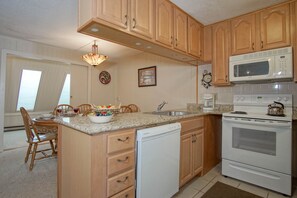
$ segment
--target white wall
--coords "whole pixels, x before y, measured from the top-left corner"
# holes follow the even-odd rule
[[[204,93],[217,93],[217,98],[216,103],[219,104],[232,104],[233,102],[233,95],[242,94],[293,94],[293,105],[297,107],[297,84],[293,82],[279,82],[273,83],[251,84],[236,84],[232,86],[222,87],[216,87],[212,86],[207,89],[203,87],[201,83],[202,75],[204,70],[211,71],[211,65],[209,64],[207,65],[203,65],[199,66],[198,73],[199,71],[198,82],[198,90],[199,104],[202,104],[203,102],[202,98]]]
[[[23,121],[20,112],[16,109],[20,84],[22,70],[26,69],[42,71],[41,79],[34,109],[34,112],[29,112],[32,117],[38,116],[42,113],[52,112],[57,105],[60,97],[61,91],[63,87],[66,75],[71,73],[71,93],[70,104],[77,107],[79,104],[88,103],[88,67],[79,65],[72,65],[54,61],[36,60],[13,56],[7,56],[6,67],[6,77],[5,110],[4,127],[17,126],[23,125]]]
[[[91,103],[97,105],[103,105],[114,104],[116,100],[117,80],[117,64],[114,63],[109,61],[105,61],[107,62],[104,62],[98,66],[94,67],[92,67],[91,72],[92,77],[91,86]],[[110,73],[111,77],[111,82],[108,84],[102,84],[99,80],[99,75],[101,71],[107,71]]]
[[[69,64],[73,63],[79,65],[86,65],[81,59],[82,54],[77,51],[64,49],[63,48],[55,47],[34,42],[27,41],[19,39],[12,38],[0,35],[0,56],[1,60],[0,73],[1,78],[0,79],[0,153],[3,149],[3,139],[4,117],[5,86],[6,70],[6,58],[7,54],[15,54],[23,56],[27,58],[37,58],[49,60],[54,60],[59,62],[63,62]]]
[[[119,64],[116,65],[117,69],[117,86],[116,97],[118,97],[123,105],[127,105],[133,103],[139,106],[142,112],[151,111],[156,110],[158,104],[159,104],[164,100],[168,102],[163,109],[186,108],[186,103],[192,103],[196,101],[196,67],[151,54],[145,53],[140,53],[142,54],[121,59]],[[151,66],[157,66],[157,86],[145,87],[138,87],[138,69]]]
[[[90,67],[88,76],[89,86],[88,88],[90,97],[88,102],[96,104],[112,104],[116,103],[118,97],[123,105],[134,103],[138,105],[143,112],[155,110],[158,104],[164,100],[168,102],[164,109],[181,108],[186,108],[186,103],[192,103],[196,101],[196,67],[147,53],[141,53],[141,54],[128,57],[117,60],[117,62],[107,61],[95,68]],[[1,78],[0,109],[0,153],[3,148],[4,107],[5,91],[6,59],[7,53],[20,54],[28,58],[31,56],[35,58],[38,57],[42,59],[53,60],[68,63],[80,64],[84,65],[80,58],[81,54],[76,51],[69,50],[27,41],[6,37],[0,35],[0,55],[1,61],[0,74]],[[138,87],[138,69],[150,66],[157,66],[157,86],[149,87]],[[104,70],[108,71],[111,75],[111,83],[107,85],[101,84],[98,79],[99,73]]]

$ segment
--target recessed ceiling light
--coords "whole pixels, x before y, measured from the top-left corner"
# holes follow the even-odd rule
[[[149,49],[153,48],[150,46],[145,47],[148,49]]]
[[[92,30],[90,31],[94,32],[98,32],[100,30],[98,28],[94,27],[90,29]]]
[[[135,45],[140,46],[141,44],[142,43],[139,42],[135,43]]]

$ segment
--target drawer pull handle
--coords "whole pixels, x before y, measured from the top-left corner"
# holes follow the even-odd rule
[[[127,181],[129,177],[127,175],[124,180],[117,180],[118,183],[123,183]]]
[[[127,194],[126,193],[125,198],[128,198],[130,196]]]
[[[128,17],[126,13],[125,17],[126,21],[125,22],[126,27],[128,22]]]
[[[136,19],[135,18],[131,19],[133,20],[134,24],[132,28],[134,29],[136,26]]]
[[[125,159],[117,159],[118,162],[124,162],[128,160],[129,159],[128,155]]]
[[[130,137],[126,137],[125,139],[118,138],[117,140],[122,142],[126,142],[129,138]]]

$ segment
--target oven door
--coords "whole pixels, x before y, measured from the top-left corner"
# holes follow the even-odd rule
[[[292,123],[285,121],[275,121],[258,119],[227,117],[223,117],[222,142],[222,158],[251,165],[260,167],[271,170],[277,171],[282,173],[291,174],[291,149]]]

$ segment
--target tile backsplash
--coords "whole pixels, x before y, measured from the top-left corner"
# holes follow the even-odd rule
[[[199,76],[198,77],[198,92],[199,96],[198,103],[201,104],[203,103],[203,94],[208,93],[216,93],[216,104],[232,104],[233,99],[233,95],[242,94],[293,94],[293,106],[297,106],[297,83],[291,82],[277,82],[273,83],[253,84],[236,84],[232,86],[222,87],[216,87],[212,86],[207,89],[202,85],[201,81],[204,70],[211,72],[211,66],[212,65],[208,64],[206,65],[202,65],[198,67]]]

